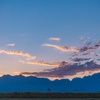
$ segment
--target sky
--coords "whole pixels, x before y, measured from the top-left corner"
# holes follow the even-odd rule
[[[14,75],[22,74],[23,75],[28,76],[32,76],[48,78],[51,80],[60,79],[69,79],[71,80],[76,77],[82,77],[95,74],[96,73],[100,73],[100,58],[99,60],[100,53],[100,43],[99,38],[100,40],[100,0],[0,0],[0,76],[7,74]]]

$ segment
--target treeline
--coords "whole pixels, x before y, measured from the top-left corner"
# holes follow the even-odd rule
[[[100,98],[100,93],[63,93],[49,92],[46,93],[42,92],[14,92],[12,93],[0,93],[0,98]]]

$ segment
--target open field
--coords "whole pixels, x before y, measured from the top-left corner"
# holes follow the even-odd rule
[[[24,98],[0,98],[0,100],[100,100],[100,98],[50,98],[52,99],[48,98],[29,98],[31,99],[27,98],[28,99]]]
[[[1,98],[18,98],[18,99],[19,100],[19,98],[26,98],[30,98],[30,100],[36,100],[33,98],[53,98],[51,99],[56,98],[54,100],[57,98],[60,98],[56,100],[61,100],[64,98],[73,98],[71,99],[76,98],[83,98],[85,100],[85,98],[100,98],[100,93],[65,93],[51,92],[15,92],[9,93],[11,92],[7,93],[0,93],[0,94],[0,100],[3,100]],[[43,100],[45,99],[40,99]],[[60,99],[61,97],[62,99]]]
[[[10,93],[11,92],[7,93],[0,93],[0,100],[100,100],[100,93],[65,93],[51,92],[45,92],[47,93],[41,92],[14,92]]]

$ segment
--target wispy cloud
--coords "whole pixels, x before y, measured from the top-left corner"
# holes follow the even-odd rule
[[[60,41],[60,38],[49,38],[49,40],[53,40]]]
[[[31,56],[26,59],[27,60],[32,60],[36,58],[36,56]]]
[[[83,42],[87,45],[90,45],[92,42],[89,40]]]
[[[0,50],[0,53],[3,53],[11,55],[18,55],[23,56],[28,58],[25,60],[31,60],[36,58],[36,56],[31,56],[30,54],[21,52],[13,51],[14,52],[10,51]]]
[[[93,45],[92,42],[89,40],[83,42],[87,45],[84,46],[83,44],[82,47],[78,48],[77,48],[72,49],[74,50],[70,49],[75,52],[70,53],[69,55],[72,56],[85,55],[93,55],[98,56],[100,54],[95,54],[97,53],[93,51],[96,51],[98,49],[99,51],[100,45],[100,40],[96,42],[95,41]]]
[[[24,64],[26,63],[27,64],[40,65],[49,66],[53,66],[58,67],[60,65],[58,64],[51,63],[41,62],[31,62],[19,61]]]
[[[93,61],[89,61],[91,62],[86,62],[85,64],[81,64],[81,65],[76,63],[72,64],[68,63],[70,64],[67,63],[66,65],[66,62],[62,62],[59,66],[59,67],[51,69],[52,70],[48,69],[47,71],[39,72],[20,72],[20,74],[25,75],[32,75],[38,77],[49,77],[50,79],[50,77],[55,79],[59,79],[57,78],[62,79],[67,78],[71,80],[72,79],[76,77],[82,77],[94,74],[95,73],[99,73],[100,71],[100,65],[98,65]]]
[[[80,52],[81,50],[80,49],[76,49],[76,48],[77,47],[73,46],[70,48],[66,46],[61,46],[50,44],[45,44],[41,45],[44,46],[53,47],[62,51],[71,51]]]
[[[56,48],[62,51],[70,51],[68,47],[66,46],[61,46],[63,47],[56,45],[48,44],[44,44],[41,46],[47,46]]]
[[[7,46],[15,46],[15,44],[7,44]]]
[[[95,50],[99,48],[100,46],[100,44],[98,43],[96,44],[95,44],[92,46],[87,46],[89,45],[85,46],[81,46],[83,47],[78,49],[77,48],[78,52],[85,52]],[[86,42],[90,44],[92,42],[86,41],[85,44]]]
[[[84,52],[89,52],[93,50],[97,50],[100,46],[100,41],[98,41],[92,46],[88,46],[92,43],[89,39],[88,41],[85,41],[83,42],[87,45],[84,46],[83,44],[81,48],[76,48],[76,46],[69,47],[65,46],[61,46],[50,44],[44,44],[41,46],[44,46],[53,47],[62,51],[72,51],[81,53]]]

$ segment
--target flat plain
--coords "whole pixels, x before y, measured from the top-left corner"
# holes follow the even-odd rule
[[[100,98],[0,98],[0,100],[100,100]]]

